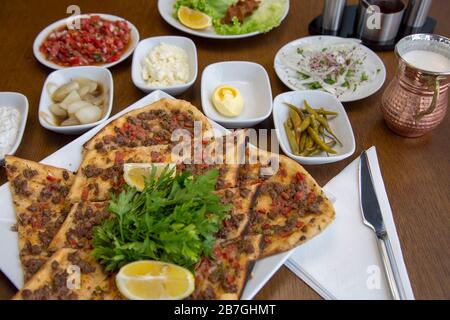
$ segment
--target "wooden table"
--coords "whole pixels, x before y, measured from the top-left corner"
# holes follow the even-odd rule
[[[450,140],[449,117],[433,132],[419,139],[405,139],[394,134],[385,126],[379,106],[383,90],[362,101],[345,105],[355,133],[357,149],[353,157],[339,163],[306,168],[323,185],[336,175],[365,149],[376,145],[381,167],[414,292],[417,299],[450,299],[450,214],[449,171],[450,159],[449,150]],[[32,44],[37,34],[50,23],[66,16],[66,8],[75,1],[69,0],[3,0],[0,15],[1,26],[0,31],[0,91],[19,91],[29,97],[30,109],[25,135],[16,156],[38,161],[67,144],[76,137],[59,135],[41,127],[38,121],[38,105],[43,83],[50,71],[35,60],[32,50]],[[273,68],[274,55],[285,43],[308,35],[307,24],[317,15],[321,13],[323,0],[292,0],[290,14],[280,27],[267,34],[236,41],[218,41],[193,37],[198,49],[199,78],[193,87],[181,97],[200,107],[200,75],[205,66],[214,62],[230,60],[249,60],[262,64],[269,73],[274,96],[289,90],[277,78]],[[80,6],[83,13],[98,12],[122,16],[137,26],[142,39],[160,35],[185,35],[164,22],[157,12],[156,0],[122,0],[96,1],[79,0],[75,2]],[[320,299],[318,295],[286,268],[282,267],[258,295],[257,299]],[[115,85],[113,114],[145,96],[131,83],[131,58],[112,69]],[[437,34],[450,36],[450,22],[448,15],[450,4],[447,0],[434,0],[430,15],[438,19]],[[389,82],[396,71],[397,62],[392,52],[381,52],[380,56],[386,65]],[[8,300],[17,290],[0,272],[0,298]],[[273,128],[272,118],[259,125],[264,128]],[[1,184],[6,181],[4,170],[0,171]]]

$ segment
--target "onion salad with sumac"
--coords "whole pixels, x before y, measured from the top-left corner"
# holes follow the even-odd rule
[[[110,21],[102,18],[99,16],[93,15],[86,18],[81,18],[79,28],[69,29],[66,25],[51,32],[40,46],[40,50],[45,56],[47,60],[59,65],[68,67],[73,66],[96,65],[111,63],[119,60],[127,49],[131,41],[131,35],[129,26],[127,22],[123,20]]]

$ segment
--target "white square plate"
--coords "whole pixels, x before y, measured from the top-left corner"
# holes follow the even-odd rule
[[[197,79],[198,67],[197,52],[195,44],[191,39],[185,37],[175,36],[160,36],[158,37],[153,37],[142,40],[137,46],[133,55],[132,68],[132,80],[136,87],[147,93],[157,90],[161,90],[172,95],[179,95],[191,87]],[[186,51],[188,57],[189,69],[189,78],[188,83],[166,87],[155,87],[147,84],[142,77],[143,61],[152,50],[152,49],[162,43],[179,47]]]
[[[39,106],[39,121],[42,126],[47,129],[58,133],[67,134],[79,134],[85,132],[101,123],[106,121],[110,115],[112,110],[114,92],[113,78],[111,72],[106,68],[95,66],[80,66],[56,70],[49,74],[43,86]],[[103,115],[101,119],[93,123],[83,124],[71,126],[59,126],[54,123],[54,117],[49,109],[50,105],[54,103],[51,97],[54,91],[61,86],[70,82],[77,78],[86,78],[97,82],[101,84],[105,93],[106,101],[104,106]]]
[[[272,110],[272,92],[269,77],[266,70],[260,65],[252,62],[240,61],[230,61],[212,64],[206,67],[202,74],[201,93],[202,105],[205,115],[212,120],[217,122],[226,127],[231,128],[242,128],[251,127],[255,125],[269,117]],[[244,101],[244,107],[243,111],[239,116],[231,118],[221,115],[212,104],[211,98],[215,90],[222,85],[230,85],[236,88],[242,94]]]
[[[23,279],[22,270],[19,257],[17,232],[13,232],[10,228],[16,221],[15,213],[9,188],[9,184],[6,183],[0,187],[0,202],[2,205],[2,210],[0,210],[0,244],[0,269],[18,289],[23,286]],[[132,110],[142,107],[164,98],[173,98],[162,91],[155,91],[120,112],[111,118],[108,122],[104,123],[89,131],[48,157],[41,161],[43,163],[67,169],[73,171],[77,170],[82,159],[81,153],[83,144],[92,137],[103,127],[109,122]],[[251,300],[272,276],[284,263],[288,258],[292,251],[290,251],[260,260],[255,265],[252,278],[248,282],[242,296],[243,300]],[[211,121],[212,126],[221,134],[225,134],[227,130]]]
[[[351,125],[346,112],[342,104],[337,98],[330,94],[322,91],[314,90],[308,90],[304,91],[294,91],[281,94],[276,97],[274,102],[273,117],[276,133],[282,149],[286,155],[302,164],[309,165],[316,165],[336,162],[344,159],[352,155],[355,151],[355,140]],[[337,154],[327,156],[324,152],[312,157],[304,157],[293,154],[287,138],[286,132],[283,125],[289,116],[289,107],[284,103],[289,103],[302,108],[305,100],[314,108],[318,108],[322,107],[329,111],[337,112],[338,116],[329,120],[329,124],[332,130],[342,143],[342,146],[338,144],[333,148],[337,151]]]

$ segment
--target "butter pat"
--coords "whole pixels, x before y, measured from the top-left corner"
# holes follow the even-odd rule
[[[214,92],[212,98],[212,102],[217,111],[221,114],[227,117],[235,117],[241,114],[243,110],[244,106],[244,100],[242,96],[239,91],[235,88],[229,85],[218,86]]]

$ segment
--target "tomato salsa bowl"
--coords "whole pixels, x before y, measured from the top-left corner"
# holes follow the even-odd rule
[[[65,18],[53,23],[40,32],[36,38],[33,45],[33,51],[37,60],[47,67],[54,69],[61,69],[76,66],[92,66],[111,67],[121,62],[130,56],[133,52],[139,40],[139,33],[136,27],[131,23],[123,18],[107,14],[85,14],[74,17]],[[80,18],[78,28],[69,30],[67,25],[75,25],[74,20]]]

